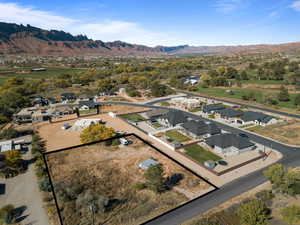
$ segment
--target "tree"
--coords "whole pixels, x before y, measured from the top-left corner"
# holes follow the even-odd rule
[[[298,223],[300,220],[300,207],[296,205],[292,205],[287,207],[281,210],[281,214],[283,221],[290,225],[298,224]]]
[[[278,95],[278,100],[281,101],[289,101],[290,99],[289,92],[288,94],[288,89],[286,88],[282,85],[281,85],[279,94]]]
[[[10,224],[14,223],[17,215],[16,216],[16,211],[14,206],[10,204],[8,205],[3,206],[0,210],[0,223],[6,224]]]
[[[248,201],[241,204],[239,208],[237,213],[240,218],[240,221],[242,225],[266,225],[269,218],[269,210],[263,202],[257,199],[253,199]]]
[[[81,142],[84,143],[88,143],[92,142],[97,141],[108,139],[115,136],[115,133],[113,129],[111,128],[107,128],[105,125],[101,124],[93,124],[83,130],[80,136]]]
[[[264,170],[264,175],[269,179],[272,184],[274,189],[280,192],[285,194],[294,195],[298,193],[298,188],[297,188],[300,183],[300,172],[296,170],[290,169],[286,169],[283,165],[279,164],[275,164],[269,168],[265,171]]]
[[[165,179],[163,176],[164,175],[164,171],[161,165],[153,165],[155,166],[150,166],[146,171],[144,175],[146,180],[146,186],[151,190],[157,193],[158,193],[162,192],[166,190]]]
[[[16,166],[20,161],[22,161],[21,155],[20,151],[16,150],[9,150],[11,151],[7,151],[5,154],[5,158],[7,163],[12,166]]]
[[[298,94],[295,96],[294,103],[295,105],[299,106],[300,104],[300,94]]]
[[[275,188],[280,187],[283,182],[284,179],[287,172],[285,167],[283,165],[279,164],[276,164],[270,167],[266,170],[264,172],[265,177],[267,177],[274,186]]]

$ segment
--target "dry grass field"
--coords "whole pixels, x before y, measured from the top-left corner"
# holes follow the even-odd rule
[[[262,135],[268,137],[272,138],[281,142],[284,143],[292,145],[300,145],[300,122],[295,120],[285,122],[272,125],[264,127],[258,126],[252,127],[248,129],[248,130]]]
[[[204,181],[135,137],[131,136],[126,138],[130,140],[134,143],[128,146],[108,146],[103,143],[82,147],[70,150],[47,155],[47,160],[62,216],[64,221],[64,225],[83,224],[91,224],[91,213],[88,208],[91,199],[99,203],[100,199],[107,199],[109,203],[104,210],[98,209],[95,215],[95,224],[124,225],[131,225],[140,224],[150,219],[174,208],[196,197],[200,196],[203,192],[212,187]],[[170,178],[176,174],[180,174],[183,178],[177,183],[163,192],[158,194],[146,188],[142,189],[136,187],[145,181],[144,174],[145,171],[139,167],[139,163],[150,158],[157,160],[162,166],[164,170],[164,178]]]

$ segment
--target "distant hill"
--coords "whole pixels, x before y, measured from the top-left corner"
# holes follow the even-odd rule
[[[79,35],[75,36],[69,33],[63,31],[53,30],[49,31],[28,25],[27,26],[9,23],[0,22],[0,54],[13,54],[40,55],[66,56],[75,55],[92,55],[115,56],[143,56],[164,55],[197,54],[244,54],[267,53],[275,53],[280,52],[291,53],[300,52],[300,42],[274,45],[258,45],[236,46],[191,46],[187,45],[171,46],[162,46],[150,47],[143,45],[132,44],[120,41],[106,42],[99,40],[93,40],[84,35]]]

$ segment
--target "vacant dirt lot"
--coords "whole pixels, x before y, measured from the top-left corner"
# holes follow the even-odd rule
[[[81,193],[88,189],[93,192],[119,201],[117,206],[104,213],[98,213],[96,216],[96,222],[106,221],[106,224],[120,224],[129,225],[139,224],[167,211],[198,196],[202,195],[203,191],[211,188],[208,184],[182,167],[133,136],[127,138],[134,143],[128,146],[107,146],[100,144],[82,147],[67,151],[51,154],[47,156],[49,167],[55,190],[60,193],[59,185],[65,183],[74,185],[76,181],[82,185]],[[162,166],[164,170],[164,177],[169,178],[177,174],[181,174],[183,178],[172,188],[158,195],[147,189],[140,190],[136,188],[137,183],[145,183],[144,170],[138,167],[139,163],[150,158],[157,160]],[[67,225],[72,223],[74,218],[82,216],[86,212],[72,209],[72,218],[68,216],[69,208],[73,206],[71,202],[59,201],[60,205],[63,209],[62,213]]]
[[[86,118],[93,119],[100,119],[106,122],[106,125],[115,129],[116,130],[121,130],[129,133],[132,128],[131,126],[117,118],[113,118],[108,115],[107,112],[114,112],[118,114],[124,114],[132,112],[136,112],[145,111],[145,108],[128,106],[114,105],[106,105],[100,110],[104,113],[97,115],[92,116],[77,118],[72,118],[66,117],[66,119],[70,119],[72,120],[58,122],[54,123],[50,123],[46,122],[36,125],[36,129],[37,129],[40,135],[46,142],[46,147],[47,151],[51,151],[59,149],[73,146],[81,144],[80,137],[80,131],[75,131],[72,129],[63,130],[62,127],[65,123],[72,125],[78,120]]]
[[[268,137],[272,138],[281,142],[292,145],[300,145],[300,122],[295,120],[291,121],[272,125],[264,127],[257,127],[249,128],[248,130],[262,135]]]

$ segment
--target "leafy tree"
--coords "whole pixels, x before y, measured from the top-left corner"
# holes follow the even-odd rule
[[[157,193],[158,193],[162,192],[166,190],[165,179],[163,175],[164,175],[164,171],[161,165],[153,165],[155,166],[150,166],[146,171],[144,175],[146,179],[146,186],[151,190]]]
[[[8,205],[3,206],[0,210],[0,222],[3,222],[0,224],[4,223],[2,224],[10,224],[14,223],[17,215],[16,216],[16,211],[14,206],[10,204]]]
[[[248,201],[241,204],[237,212],[240,218],[241,224],[244,225],[266,225],[269,218],[269,210],[263,202],[257,199],[253,199]]]
[[[6,152],[5,153],[5,158],[7,163],[12,166],[16,166],[20,161],[22,161],[21,155],[20,151],[16,150],[11,150]]]
[[[281,101],[289,101],[290,99],[289,92],[288,94],[288,89],[286,88],[282,85],[280,88],[280,91],[278,95],[278,100]]]
[[[274,189],[279,191],[279,192],[291,195],[294,195],[298,193],[297,188],[299,186],[300,182],[300,172],[295,170],[290,169],[286,169],[283,165],[279,164],[275,164],[269,168],[265,171],[264,170],[264,175],[269,179],[272,184]]]
[[[282,209],[281,212],[282,220],[288,224],[291,225],[298,224],[300,220],[300,207],[296,205],[292,205]]]
[[[299,106],[300,104],[300,94],[298,94],[295,96],[294,103],[295,105]]]
[[[107,128],[105,125],[101,124],[93,124],[83,130],[80,136],[81,142],[84,143],[88,143],[96,141],[104,140],[112,137],[115,136],[115,133],[113,129],[111,128]]]

